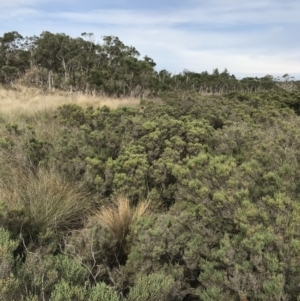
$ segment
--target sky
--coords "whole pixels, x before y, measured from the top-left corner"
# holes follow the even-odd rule
[[[40,35],[44,31],[49,31],[53,33],[64,33],[74,37],[80,36],[82,32],[94,33],[96,42],[101,43],[103,36],[111,35],[116,36],[126,45],[135,47],[141,54],[141,58],[146,55],[150,57],[157,63],[156,70],[165,69],[174,74],[178,74],[185,69],[195,72],[207,71],[211,73],[216,67],[222,72],[226,67],[229,72],[239,77],[272,75],[280,77],[286,73],[300,80],[300,0],[253,0],[249,1],[233,0],[83,0],[0,0],[0,36],[9,31],[17,31],[24,36]]]

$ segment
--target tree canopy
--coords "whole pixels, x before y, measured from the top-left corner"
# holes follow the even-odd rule
[[[216,67],[211,74],[206,71],[199,73],[186,70],[178,74],[172,74],[166,70],[159,71],[155,69],[156,64],[153,59],[147,56],[141,59],[140,54],[134,47],[125,45],[117,36],[105,36],[101,44],[95,42],[94,33],[82,33],[80,37],[74,38],[62,33],[52,33],[44,30],[39,36],[25,37],[14,31],[4,34],[0,39],[0,82],[7,85],[14,85],[17,80],[31,86],[36,86],[51,91],[55,89],[60,89],[82,93],[122,97],[126,96],[139,97],[156,96],[162,92],[178,90],[183,91],[193,91],[205,94],[220,94],[232,92],[258,92],[282,89],[293,91],[299,90],[300,83],[285,73],[282,78],[275,78],[271,75],[267,75],[261,78],[250,77],[239,80],[226,69],[221,72]]]

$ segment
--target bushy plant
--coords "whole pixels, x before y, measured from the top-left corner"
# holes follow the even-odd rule
[[[128,295],[127,300],[130,301],[154,301],[159,300],[164,301],[173,300],[171,292],[175,285],[174,279],[170,276],[163,273],[156,273],[146,276],[137,276],[134,287],[132,287]]]
[[[113,289],[102,282],[100,282],[95,286],[90,289],[89,296],[87,300],[90,301],[119,301],[121,300],[118,295]]]
[[[92,216],[86,221],[84,228],[78,230],[74,230],[65,235],[64,240],[64,252],[68,257],[81,265],[87,274],[90,282],[94,285],[99,282],[106,282],[118,287],[118,289],[122,292],[124,279],[122,279],[122,274],[120,264],[118,260],[119,252],[116,239],[110,232],[103,228],[96,219]],[[60,267],[58,270],[64,271]]]
[[[9,276],[10,275],[13,264],[13,253],[17,245],[17,243],[10,238],[10,233],[6,230],[4,228],[0,227],[0,278],[5,278]]]
[[[13,253],[17,247],[17,243],[10,238],[10,233],[2,227],[0,227],[0,299],[4,301],[18,301],[18,289],[20,284],[18,279],[14,277],[13,272],[15,261],[13,255]]]
[[[20,284],[18,279],[12,276],[11,276],[7,278],[0,278],[0,299],[4,301],[16,301],[20,300],[19,289]]]
[[[72,301],[74,300],[79,301],[83,301],[87,300],[86,298],[87,292],[85,287],[72,285],[65,281],[56,284],[55,288],[51,294],[49,301]]]

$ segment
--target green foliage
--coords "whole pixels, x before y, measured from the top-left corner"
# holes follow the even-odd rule
[[[85,281],[87,277],[86,273],[87,273],[85,269],[81,266],[81,262],[78,260],[69,258],[68,256],[63,256],[59,255],[56,259],[56,264],[58,273],[61,278],[66,280],[68,283],[81,285]]]
[[[60,282],[61,279],[58,274],[55,264],[56,262],[54,257],[50,255],[42,254],[41,250],[35,250],[35,253],[27,253],[25,262],[22,263],[22,261],[17,262],[17,268],[15,272],[15,278],[19,280],[19,285],[16,290],[19,296],[25,296],[29,298],[33,296],[48,298],[50,294],[57,282]]]
[[[94,287],[90,290],[89,296],[87,300],[90,301],[119,301],[120,299],[118,295],[112,288],[108,287],[105,283],[101,282],[102,283],[99,283]]]
[[[155,274],[151,274],[147,276],[139,276],[136,281],[134,287],[130,291],[127,300],[132,301],[152,301],[159,300],[164,301],[171,300],[171,291],[175,284],[174,279],[170,276],[166,275],[162,273],[157,273]]]
[[[6,301],[15,301],[19,300],[18,290],[19,286],[19,281],[13,277],[9,277],[7,278],[0,278],[0,296],[1,300]]]
[[[205,96],[195,93],[165,93],[160,103],[144,100],[139,108],[121,108],[114,110],[107,107],[86,109],[73,105],[64,105],[46,120],[56,122],[56,139],[52,141],[37,123],[30,128],[21,122],[0,124],[1,141],[10,143],[1,143],[0,162],[3,167],[0,171],[0,221],[2,245],[0,292],[2,300],[139,300],[186,300],[193,298],[206,301],[221,300],[245,301],[292,300],[299,298],[300,265],[299,260],[300,244],[299,165],[300,151],[299,120],[296,107],[298,97],[296,92],[278,91],[265,93],[238,93]],[[135,55],[133,50],[108,37],[106,47],[113,47],[118,55]],[[151,215],[137,215],[138,205],[142,199],[151,199]],[[116,55],[110,61],[117,68],[137,67],[134,58],[119,66]],[[116,205],[113,200],[120,195],[125,195],[126,203]],[[215,70],[212,76],[228,78],[227,74]],[[271,78],[264,78],[264,85],[271,85]]]
[[[87,290],[83,287],[71,285],[67,281],[63,281],[56,285],[54,290],[51,295],[49,301],[74,301],[72,300],[81,301],[118,301],[120,300],[116,292],[115,292],[109,287],[104,283],[100,283],[91,289]]]
[[[64,105],[58,109],[59,119],[60,117],[61,122],[65,123],[70,126],[79,126],[84,124],[85,122],[85,116],[84,112],[82,108],[78,106],[73,104],[74,105]]]
[[[14,263],[13,256],[13,252],[15,249],[17,245],[10,237],[10,233],[6,230],[4,228],[0,227],[0,277],[3,281],[9,277],[12,270],[13,264]]]
[[[82,301],[86,300],[86,291],[84,287],[82,287],[71,285],[67,282],[66,281],[62,281],[56,285],[54,291],[53,291],[49,300],[52,301],[71,301],[75,300],[78,301]]]

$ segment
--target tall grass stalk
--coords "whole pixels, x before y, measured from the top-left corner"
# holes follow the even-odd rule
[[[109,205],[102,208],[99,211],[96,215],[96,217],[99,222],[103,227],[108,229],[117,240],[120,245],[126,250],[126,237],[129,233],[131,225],[144,215],[149,212],[149,208],[150,202],[148,201],[141,202],[135,207],[130,205],[130,202],[128,198],[121,196],[114,201],[112,205]]]

